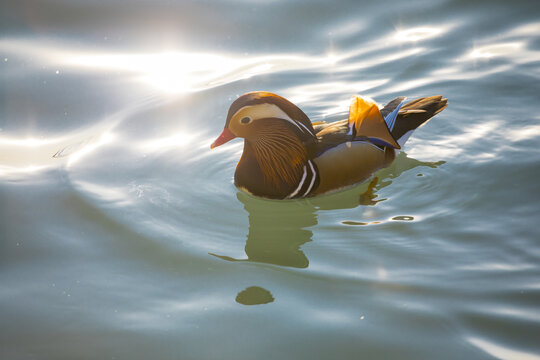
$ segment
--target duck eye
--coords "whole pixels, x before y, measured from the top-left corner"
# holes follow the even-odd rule
[[[244,117],[239,121],[243,124],[247,124],[251,122],[253,120],[249,117]]]

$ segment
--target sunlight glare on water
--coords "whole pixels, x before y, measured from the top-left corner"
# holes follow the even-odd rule
[[[396,40],[404,42],[414,42],[428,39],[439,36],[449,30],[449,27],[419,27],[403,30],[397,30],[395,37]]]
[[[338,57],[333,54],[328,54],[318,57],[299,55],[294,54],[238,57],[219,54],[170,51],[155,53],[115,53],[99,52],[70,48],[68,44],[51,44],[35,43],[29,40],[15,40],[5,39],[0,41],[0,48],[15,54],[32,54],[55,65],[59,65],[98,71],[112,71],[131,74],[135,80],[152,86],[166,93],[175,94],[198,91],[222,85],[229,82],[248,78],[266,73],[298,69],[314,68],[331,65],[338,61]]]
[[[190,144],[194,140],[192,135],[183,132],[176,133],[178,134],[146,141],[141,145],[142,150],[159,151],[163,151],[170,150],[170,148],[186,146]]]
[[[0,176],[7,176],[13,173],[19,176],[22,174],[32,174],[58,164],[58,159],[66,156],[68,166],[73,164],[80,159],[104,145],[110,143],[114,140],[114,135],[108,132],[100,133],[95,129],[91,129],[86,131],[80,131],[75,134],[68,135],[55,138],[39,139],[31,138],[9,138],[0,136]]]

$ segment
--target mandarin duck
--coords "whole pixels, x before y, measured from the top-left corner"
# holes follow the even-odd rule
[[[405,97],[398,97],[380,109],[372,100],[354,96],[351,102],[348,119],[330,123],[322,122],[312,123],[308,117],[300,108],[281,96],[267,92],[257,91],[244,94],[234,101],[230,106],[223,131],[211,145],[212,149],[238,137],[244,138],[244,147],[234,175],[234,184],[241,190],[255,196],[273,199],[290,199],[310,197],[340,190],[359,183],[371,177],[377,170],[389,166],[412,132],[446,107],[447,99],[440,96],[423,97],[404,104]]]

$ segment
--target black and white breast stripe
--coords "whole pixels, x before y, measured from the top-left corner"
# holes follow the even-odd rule
[[[308,196],[318,185],[320,179],[319,178],[318,170],[315,164],[310,160],[308,160],[306,165],[304,165],[303,170],[303,174],[295,190],[288,195],[286,199],[300,198]]]

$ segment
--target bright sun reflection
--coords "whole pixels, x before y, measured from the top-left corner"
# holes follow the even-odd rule
[[[36,173],[48,167],[44,165],[40,166],[30,165],[28,166],[13,168],[14,167],[4,166],[0,165],[0,177],[16,174],[29,174]]]
[[[168,149],[187,145],[193,140],[193,136],[185,132],[181,132],[174,135],[166,137],[156,139],[144,142],[141,146],[143,150],[158,151],[166,150]]]
[[[1,39],[0,44],[0,49],[7,53],[21,54],[25,56],[38,58],[44,63],[48,62],[55,66],[62,66],[80,68],[85,68],[96,71],[113,71],[119,74],[124,73],[133,76],[134,80],[150,85],[167,93],[175,94],[199,91],[266,73],[298,69],[302,70],[320,67],[327,67],[337,63],[343,58],[333,53],[318,56],[295,54],[274,54],[253,56],[242,54],[224,54],[175,51],[140,53],[96,51],[91,51],[47,43],[16,39]]]
[[[398,30],[395,36],[396,40],[404,42],[404,41],[411,42],[419,41],[431,38],[438,36],[445,30],[441,27],[417,27],[405,30]]]
[[[136,75],[136,79],[153,86],[167,93],[182,93],[198,91],[273,71],[280,71],[300,68],[304,69],[319,66],[334,64],[340,59],[336,56],[331,54],[321,57],[308,57],[292,55],[274,55],[253,57],[237,56],[229,56],[206,53],[165,52],[154,54],[85,54],[69,57],[64,60],[70,65],[87,67],[97,69],[105,69],[132,73]]]
[[[112,142],[115,138],[113,134],[109,133],[105,133],[100,136],[97,140],[83,147],[69,156],[67,164],[69,166],[80,160],[80,159],[96,150],[98,148],[104,145]]]
[[[512,42],[508,43],[503,43],[488,45],[474,48],[469,54],[468,57],[475,59],[483,58],[486,59],[499,56],[507,56],[514,53],[516,51],[520,51],[524,46],[524,44],[520,42]]]
[[[10,145],[26,147],[32,148],[41,146],[53,143],[57,140],[54,139],[38,139],[31,137],[18,139],[14,138],[10,138],[0,137],[0,147]]]
[[[530,352],[526,352],[508,347],[481,338],[475,337],[469,337],[465,339],[470,343],[486,352],[488,354],[496,358],[501,359],[509,359],[532,360],[538,360],[539,358],[536,353]]]
[[[88,130],[68,135],[43,139],[30,138],[16,138],[0,137],[0,176],[5,176],[37,173],[58,164],[60,158],[67,158],[66,165],[70,166],[98,148],[113,141],[115,137],[109,132],[96,129],[88,129]],[[97,131],[101,132],[96,135]]]
[[[71,57],[66,60],[69,64],[97,69],[107,69],[137,74],[137,80],[150,84],[167,92],[179,93],[196,90],[233,70],[238,65],[230,59],[221,56],[209,54],[185,54],[173,52],[156,54],[87,54]],[[257,67],[250,69],[256,72]]]

